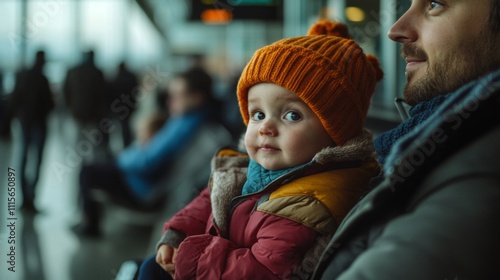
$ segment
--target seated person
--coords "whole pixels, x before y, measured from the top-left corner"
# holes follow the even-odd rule
[[[375,159],[371,133],[362,128],[376,83],[383,75],[376,57],[365,55],[362,50],[348,35],[346,26],[325,21],[314,26],[306,36],[281,40],[257,51],[242,73],[237,92],[241,113],[247,127],[244,142],[248,155],[228,149],[221,149],[212,162],[212,174],[209,187],[164,225],[165,232],[158,244],[157,254],[143,262],[138,279],[168,279],[170,275],[176,279],[287,279],[304,272],[299,271],[306,252],[311,248],[316,248],[318,238],[331,236],[346,214],[366,190],[370,179],[380,173],[379,166]]]
[[[152,192],[156,182],[160,181],[167,170],[169,165],[186,149],[190,139],[194,137],[203,124],[211,120],[212,113],[212,79],[205,71],[196,68],[177,75],[170,83],[168,106],[170,115],[168,120],[148,142],[141,145],[132,145],[119,154],[117,158],[107,162],[87,165],[82,168],[79,179],[81,195],[83,202],[83,215],[81,223],[73,228],[77,233],[89,236],[96,236],[100,235],[99,224],[101,213],[98,204],[92,194],[92,190],[97,188],[107,193],[112,197],[131,205],[140,205]]]

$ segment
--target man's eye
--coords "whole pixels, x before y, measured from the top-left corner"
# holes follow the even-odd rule
[[[430,1],[430,10],[431,10],[442,7],[443,5],[441,3],[434,1]]]
[[[298,121],[302,118],[300,114],[296,112],[292,111],[288,112],[287,112],[284,117],[287,121],[294,122]]]
[[[263,120],[265,118],[265,114],[263,112],[257,111],[258,112],[253,113],[252,118],[253,120],[258,121]]]

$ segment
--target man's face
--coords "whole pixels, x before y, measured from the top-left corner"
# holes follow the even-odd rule
[[[500,66],[499,36],[491,31],[488,24],[489,14],[491,7],[491,0],[447,0],[441,1],[413,0],[410,8],[394,25],[389,32],[389,37],[393,40],[403,44],[402,55],[407,62],[406,72],[407,82],[404,92],[405,101],[409,104],[413,105],[453,91],[470,81],[479,77]]]
[[[167,104],[170,114],[174,116],[182,115],[191,110],[199,106],[203,102],[199,94],[195,92],[189,92],[186,82],[183,78],[177,77],[172,80],[169,85]]]

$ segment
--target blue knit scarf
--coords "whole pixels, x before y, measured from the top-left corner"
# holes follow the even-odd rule
[[[387,157],[395,142],[410,132],[427,119],[443,102],[449,98],[450,94],[438,96],[428,101],[419,103],[410,109],[409,112],[410,118],[395,128],[380,135],[374,140],[374,147],[378,154],[379,164],[384,165]]]
[[[260,191],[266,187],[270,183],[276,179],[288,173],[298,169],[309,163],[307,163],[294,167],[278,170],[268,170],[263,167],[254,161],[250,160],[248,168],[247,176],[247,180],[244,185],[242,189],[242,195],[252,194]]]
[[[447,95],[438,108],[435,108],[434,115],[430,119],[426,120],[416,129],[411,131],[396,143],[387,156],[387,162],[384,167],[386,173],[390,170],[395,171],[393,167],[395,162],[400,161],[402,157],[406,156],[413,151],[419,148],[419,145],[434,132],[436,128],[447,122],[447,117],[450,117],[450,113],[456,115],[460,112],[454,112],[454,108],[459,108],[459,110],[468,110],[470,104],[478,104],[480,100],[485,100],[491,97],[495,93],[500,90],[500,70],[496,70],[476,80],[474,80],[463,86],[456,91]]]

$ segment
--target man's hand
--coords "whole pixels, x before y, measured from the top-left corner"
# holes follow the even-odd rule
[[[156,257],[156,261],[163,269],[169,273],[172,277],[173,279],[175,272],[175,263],[178,249],[165,244],[164,244],[162,245],[161,245],[157,252]]]

